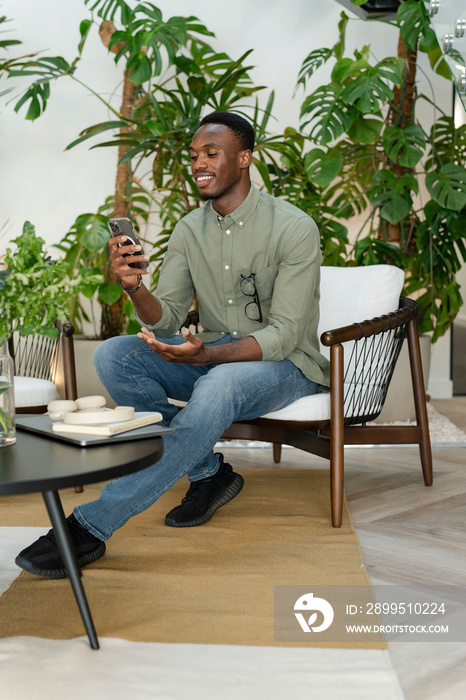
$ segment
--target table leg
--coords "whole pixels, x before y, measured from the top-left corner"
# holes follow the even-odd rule
[[[91,647],[96,650],[99,649],[99,645],[93,622],[84,590],[81,579],[81,572],[78,565],[75,549],[73,545],[68,527],[66,523],[63,508],[57,491],[44,491],[42,494],[51,522],[56,538],[60,553],[63,559],[79,610],[81,614]]]

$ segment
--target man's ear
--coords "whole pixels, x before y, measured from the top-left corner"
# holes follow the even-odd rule
[[[240,152],[240,167],[242,168],[246,168],[250,167],[252,159],[252,153],[250,149],[243,151]]]

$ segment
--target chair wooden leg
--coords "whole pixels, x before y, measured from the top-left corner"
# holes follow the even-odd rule
[[[342,520],[344,485],[344,422],[343,418],[344,410],[344,395],[343,391],[344,383],[344,353],[342,344],[338,344],[331,347],[331,421],[330,470],[332,526],[341,528]]]
[[[273,459],[274,463],[280,463],[281,460],[282,446],[280,443],[273,443]]]
[[[408,344],[411,372],[417,423],[421,430],[422,438],[419,446],[420,452],[421,463],[425,485],[430,486],[433,482],[432,455],[425,394],[423,374],[419,343],[419,339],[416,321],[414,320],[408,324]]]
[[[62,328],[63,367],[64,373],[64,377],[65,393],[66,399],[74,400],[78,397],[77,388],[75,361],[73,338],[74,328],[72,324],[67,321]]]

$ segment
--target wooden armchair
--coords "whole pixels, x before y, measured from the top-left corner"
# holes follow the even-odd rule
[[[344,446],[351,444],[419,444],[424,484],[432,485],[432,460],[423,376],[416,319],[419,310],[415,301],[400,298],[404,277],[402,270],[386,265],[357,268],[322,268],[319,332],[322,352],[330,357],[331,375],[331,391],[303,398],[281,410],[256,419],[235,423],[224,433],[223,438],[267,441],[274,443],[274,460],[279,462],[282,443],[330,459],[330,492],[332,523],[334,527],[341,527],[344,485]],[[366,425],[378,417],[383,407],[394,368],[406,335],[408,340],[410,364],[417,420],[415,426],[390,426]]]

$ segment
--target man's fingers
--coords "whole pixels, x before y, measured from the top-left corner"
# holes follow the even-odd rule
[[[145,327],[142,327],[141,331],[137,334],[138,337],[144,341],[151,344],[155,342],[157,342],[153,333],[153,332],[148,331]]]
[[[186,329],[183,329],[182,334],[185,340],[192,345],[198,348],[203,344],[201,340],[199,338],[192,334],[188,328],[184,328]]]
[[[182,334],[186,342],[179,345],[168,345],[156,339],[153,333],[148,331],[144,326],[141,331],[137,335],[155,352],[168,362],[184,362],[192,364],[202,363],[201,353],[204,346],[203,342],[197,337],[191,334],[187,328],[183,330]]]

